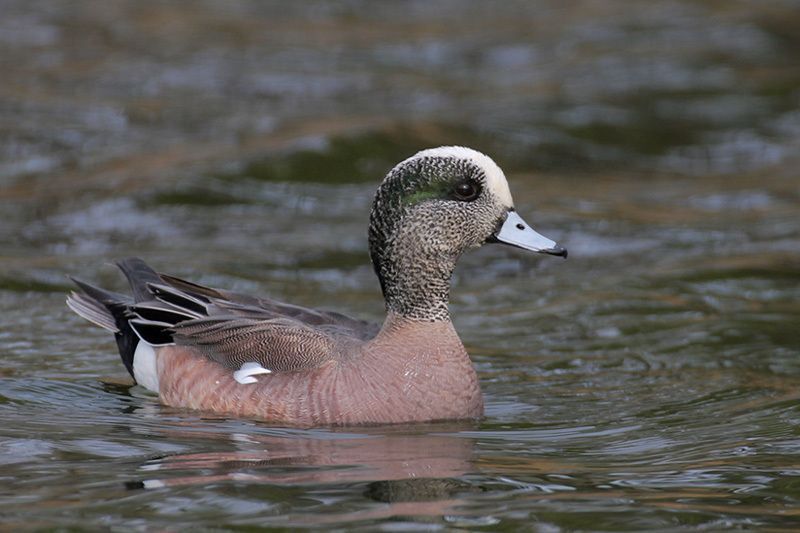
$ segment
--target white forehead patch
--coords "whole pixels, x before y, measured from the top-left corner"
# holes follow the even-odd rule
[[[499,167],[491,158],[480,152],[466,147],[456,146],[445,146],[423,150],[408,159],[402,163],[404,163],[411,160],[424,157],[447,157],[468,160],[483,170],[487,181],[487,186],[498,199],[507,207],[513,207],[514,205],[505,175]]]

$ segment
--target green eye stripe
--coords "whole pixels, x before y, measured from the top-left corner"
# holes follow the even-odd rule
[[[436,182],[428,184],[425,188],[414,191],[404,196],[403,195],[402,203],[408,206],[411,206],[427,200],[438,199],[444,199],[448,198],[452,188],[450,183],[446,182]]]

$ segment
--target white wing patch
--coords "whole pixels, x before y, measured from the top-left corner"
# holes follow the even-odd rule
[[[256,383],[258,380],[253,376],[263,374],[269,374],[273,371],[263,367],[258,362],[247,362],[242,364],[241,368],[233,373],[233,376],[236,381],[241,384],[249,384]]]
[[[142,487],[145,489],[157,489],[166,487],[168,485],[164,481],[156,479],[150,479],[142,481]]]
[[[507,207],[512,208],[514,204],[505,175],[496,163],[488,156],[478,151],[466,147],[456,146],[445,146],[436,148],[428,149],[419,152],[405,161],[422,157],[450,157],[472,161],[475,165],[484,170],[486,176],[488,189]]]

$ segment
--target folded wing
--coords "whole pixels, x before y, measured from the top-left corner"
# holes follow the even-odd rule
[[[132,286],[133,297],[112,293],[75,280],[82,292],[71,295],[67,302],[81,316],[117,334],[121,356],[132,374],[133,353],[139,338],[152,346],[181,345],[193,348],[197,353],[228,368],[238,369],[246,363],[257,363],[273,372],[302,370],[316,367],[358,349],[361,342],[377,335],[378,326],[337,313],[315,310],[207,287],[156,272],[139,258],[130,258],[117,263]]]

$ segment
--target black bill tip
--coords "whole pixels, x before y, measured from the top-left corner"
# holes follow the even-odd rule
[[[542,250],[541,249],[541,253],[562,257],[566,259],[568,255],[568,250],[565,248],[557,245],[551,248]]]

